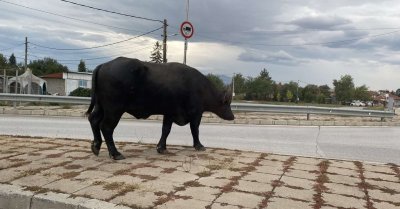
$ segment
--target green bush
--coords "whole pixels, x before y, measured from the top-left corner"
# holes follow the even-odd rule
[[[84,88],[80,87],[76,89],[69,94],[69,96],[85,97],[90,97],[91,95],[91,89],[87,88]]]

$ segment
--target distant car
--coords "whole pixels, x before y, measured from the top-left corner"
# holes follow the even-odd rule
[[[366,106],[366,104],[360,101],[354,101],[349,105],[351,106],[355,106],[362,107]]]

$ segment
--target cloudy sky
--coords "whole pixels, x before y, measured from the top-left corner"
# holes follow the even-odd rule
[[[266,0],[217,0],[190,0],[189,21],[193,23],[195,30],[194,36],[189,40],[187,63],[203,72],[231,76],[235,73],[240,73],[245,76],[256,76],[264,67],[268,70],[273,80],[280,82],[299,81],[301,86],[312,84],[333,86],[332,81],[346,74],[352,75],[356,86],[365,84],[372,90],[386,89],[393,90],[400,88],[400,4],[395,0],[282,0],[278,1]],[[29,42],[28,59],[33,60],[51,56],[75,71],[80,59],[84,60],[91,70],[97,65],[119,56],[123,56],[148,60],[155,41],[162,41],[162,28],[143,36],[141,35],[162,27],[161,22],[131,18],[90,9],[57,0],[0,0],[0,53],[8,56],[13,52],[17,57],[17,62],[23,61],[24,51],[23,43],[26,35]],[[70,0],[75,2],[95,7],[157,20],[168,19],[168,62],[183,62],[183,38],[178,34],[180,25],[186,18],[186,0],[115,0],[111,1],[83,0]],[[90,49],[82,49],[99,46],[130,39],[132,40],[108,46]],[[81,49],[83,50],[59,50],[61,49]]]

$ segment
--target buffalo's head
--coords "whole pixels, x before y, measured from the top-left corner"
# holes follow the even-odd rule
[[[223,91],[220,95],[219,102],[219,104],[216,111],[215,112],[219,117],[225,120],[234,120],[234,116],[230,106],[232,101],[232,92],[231,88],[227,88],[229,89]]]

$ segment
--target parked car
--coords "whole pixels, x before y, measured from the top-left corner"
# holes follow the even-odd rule
[[[362,107],[366,106],[366,104],[360,101],[356,100],[354,101],[349,105],[351,106],[355,106]]]

